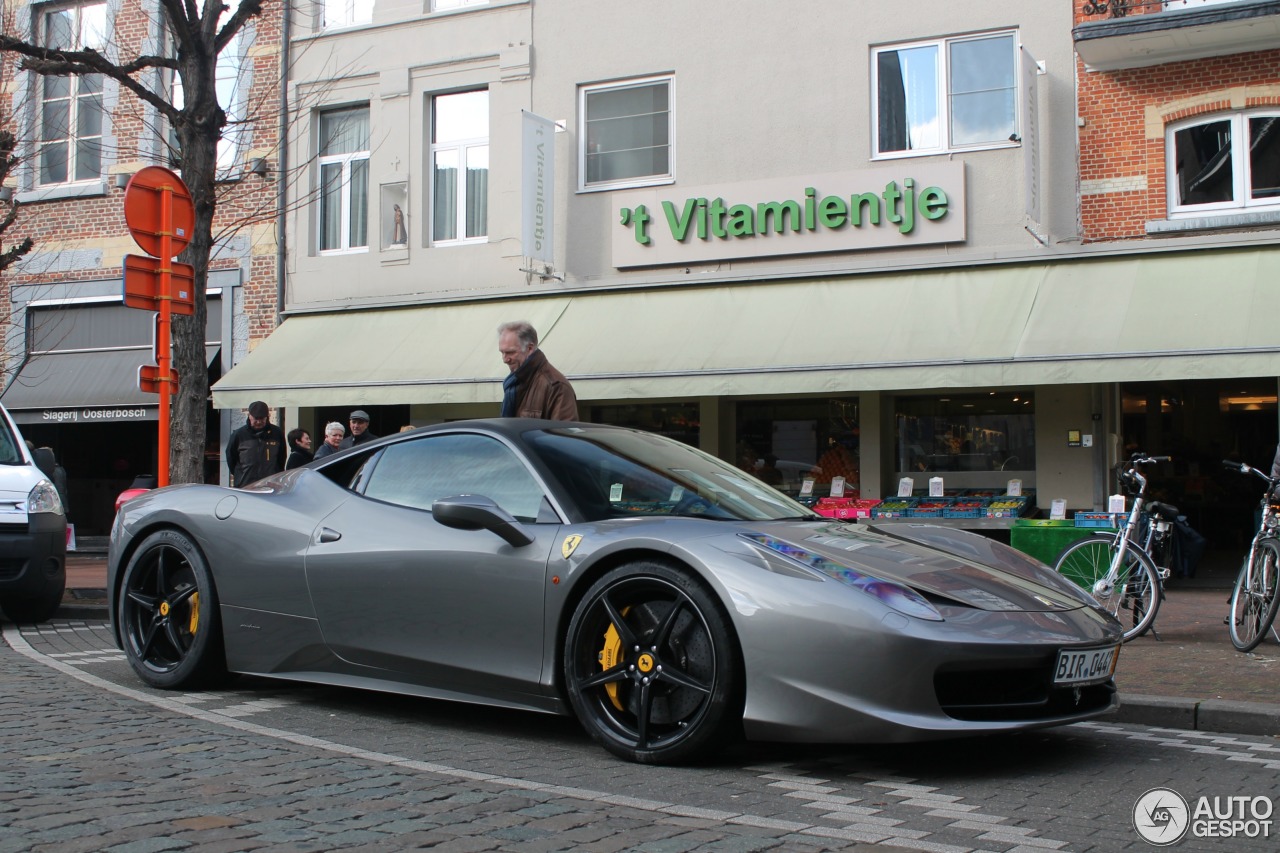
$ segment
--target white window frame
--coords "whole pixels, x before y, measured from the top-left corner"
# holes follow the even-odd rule
[[[1280,211],[1280,197],[1257,199],[1250,198],[1251,175],[1248,122],[1251,118],[1271,116],[1280,117],[1280,107],[1267,107],[1234,112],[1203,115],[1169,124],[1165,132],[1167,207],[1169,219],[1178,219],[1261,211]],[[1176,168],[1175,136],[1178,132],[1192,127],[1224,121],[1231,122],[1232,201],[1196,204],[1180,204]]]
[[[322,8],[320,14],[320,26],[322,30],[334,30],[372,23],[375,0],[322,0]]]
[[[990,150],[1016,147],[1021,144],[1021,129],[1025,122],[1020,95],[1021,61],[1020,42],[1017,29],[1007,29],[876,46],[871,49],[870,60],[871,100],[870,143],[873,160],[897,159],[960,152]],[[1008,36],[1012,43],[1013,71],[1010,88],[1013,93],[1014,115],[1014,139],[998,140],[969,144],[952,144],[951,139],[951,87],[950,72],[951,48],[953,44],[991,39]],[[938,93],[937,120],[939,127],[939,145],[932,148],[916,148],[899,151],[879,151],[879,126],[880,108],[879,55],[885,52],[915,49],[924,47],[936,47],[938,56],[936,88]]]
[[[370,251],[371,211],[372,198],[366,197],[366,232],[364,245],[354,246],[350,245],[350,231],[352,212],[352,165],[359,161],[369,162],[372,153],[368,150],[338,154],[317,154],[316,177],[317,196],[316,203],[317,218],[316,249],[318,254],[324,256],[366,253]],[[324,166],[341,164],[340,195],[339,247],[321,248],[324,223],[323,216]],[[325,108],[314,113],[318,137],[324,114],[355,109],[369,110],[369,105],[354,104],[341,107]],[[371,175],[367,170],[366,193],[371,194]],[[323,147],[323,140],[317,138],[317,148]]]
[[[676,145],[676,82],[674,74],[664,74],[611,82],[579,86],[578,110],[578,192],[591,192],[640,187],[667,185],[675,183]],[[645,175],[633,178],[613,181],[587,182],[587,102],[589,94],[604,91],[651,86],[656,84],[666,84],[668,94],[668,137],[667,141],[668,157],[668,171],[664,174]]]
[[[431,5],[430,7],[432,12],[445,11],[449,11],[471,7],[488,5],[491,0],[431,0]]]
[[[488,242],[488,226],[485,234],[466,237],[466,220],[470,200],[467,195],[466,172],[469,154],[476,149],[490,149],[490,136],[456,140],[444,143],[436,143],[436,98],[472,92],[484,92],[489,103],[490,90],[486,88],[455,92],[438,93],[429,97],[431,122],[428,166],[429,184],[427,196],[429,209],[428,224],[431,245],[441,247]],[[434,239],[435,229],[436,157],[438,152],[456,151],[458,170],[457,200],[454,212],[454,233],[460,236],[450,239],[438,240]],[[485,203],[487,209],[488,202],[486,198]]]
[[[105,106],[105,75],[101,75],[103,87],[97,93],[101,115],[98,135],[81,136],[78,132],[80,113],[81,85],[85,82],[80,75],[60,78],[67,82],[68,92],[65,98],[45,99],[44,92],[46,78],[42,75],[33,75],[38,113],[34,128],[34,172],[33,182],[36,189],[100,184],[106,169],[106,155],[105,142],[111,118]],[[112,33],[113,21],[109,3],[104,0],[87,0],[81,2],[33,6],[32,13],[36,18],[37,44],[46,45],[48,37],[46,19],[49,14],[68,11],[74,11],[76,26],[76,42],[70,47],[75,50],[82,49],[82,12],[89,7],[102,7],[104,44],[91,46],[101,49]],[[66,180],[46,182],[42,180],[44,148],[52,144],[66,145]],[[76,178],[78,142],[97,138],[99,149],[99,173],[86,178]],[[67,116],[66,135],[55,140],[44,139],[47,104],[54,100],[67,100]]]

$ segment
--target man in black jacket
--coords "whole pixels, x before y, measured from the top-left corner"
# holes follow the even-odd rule
[[[349,417],[350,435],[343,439],[340,445],[340,449],[344,449],[362,444],[379,437],[368,430],[369,422],[369,415],[363,410],[354,410]]]
[[[232,485],[241,488],[270,475],[284,470],[287,450],[283,431],[269,420],[270,409],[264,401],[255,401],[250,405],[247,423],[233,433],[226,448],[225,459],[232,478]]]

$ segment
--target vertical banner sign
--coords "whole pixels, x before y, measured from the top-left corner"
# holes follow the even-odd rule
[[[554,138],[556,129],[555,122],[522,110],[522,237],[523,255],[549,264],[553,263],[553,228]]]
[[[1022,140],[1024,163],[1025,213],[1034,226],[1039,227],[1041,220],[1040,153],[1038,118],[1038,85],[1039,64],[1025,48],[1021,48]]]

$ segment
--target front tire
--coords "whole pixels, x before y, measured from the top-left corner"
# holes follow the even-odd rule
[[[574,612],[564,645],[564,677],[569,699],[580,722],[597,742],[614,755],[641,763],[666,764],[690,761],[708,754],[734,732],[741,720],[741,678],[737,647],[728,619],[718,601],[690,573],[658,562],[642,561],[615,568],[593,584]]]
[[[187,535],[176,530],[162,530],[145,537],[125,568],[116,614],[125,653],[132,668],[147,685],[163,689],[196,689],[225,683],[227,674],[217,598],[212,575],[202,554]]]
[[[1154,622],[1162,596],[1162,589],[1156,568],[1146,553],[1131,542],[1127,548],[1124,562],[1114,579],[1108,578],[1111,561],[1115,553],[1113,536],[1095,536],[1072,543],[1056,559],[1054,569],[1090,593],[1101,606],[1121,622],[1126,642],[1146,632]]]

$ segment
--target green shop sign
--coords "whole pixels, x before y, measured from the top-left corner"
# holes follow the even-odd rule
[[[908,164],[898,169],[879,169],[829,175],[677,190],[673,187],[616,195],[612,237],[614,267],[689,263],[751,257],[849,251],[965,241],[965,207],[964,164]]]

